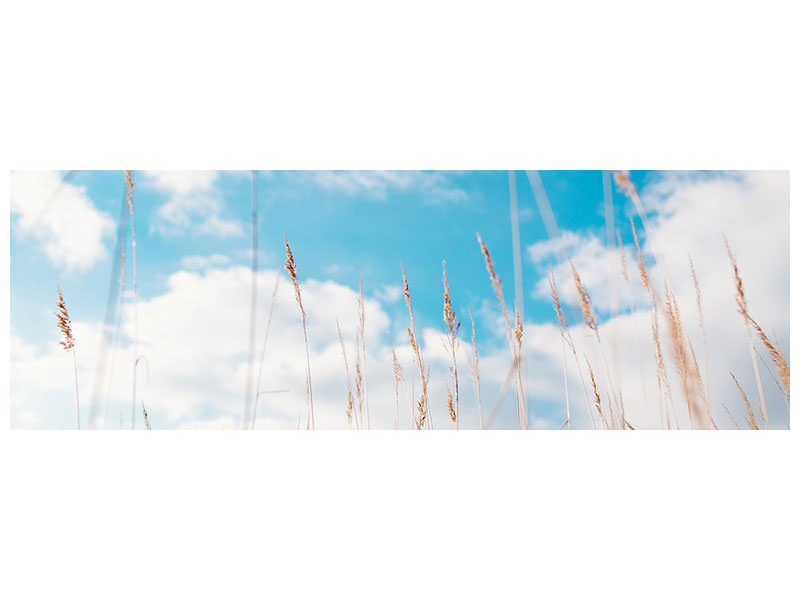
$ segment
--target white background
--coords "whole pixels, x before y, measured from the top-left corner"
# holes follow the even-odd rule
[[[113,8],[110,2],[19,2],[2,10],[2,189],[8,191],[8,169],[285,168],[631,169],[642,168],[793,169],[797,167],[797,31],[789,3],[671,2],[648,8],[641,2],[426,2],[171,3],[142,1]],[[3,596],[10,598],[410,598],[422,597],[797,598],[798,444],[795,432],[640,432],[342,433],[254,432],[8,432],[8,405],[3,403],[0,500]],[[0,369],[8,381],[8,292],[4,288]],[[3,248],[8,248],[8,207],[0,211]],[[8,256],[4,254],[0,280],[8,286]]]

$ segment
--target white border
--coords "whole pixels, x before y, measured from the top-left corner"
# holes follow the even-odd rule
[[[9,598],[432,597],[791,598],[797,597],[797,436],[794,431],[764,434],[518,432],[409,434],[162,432],[8,432],[7,404],[1,439],[4,596]],[[796,169],[796,66],[792,61],[795,20],[784,2],[762,2],[758,6],[681,0],[648,8],[640,2],[570,3],[357,2],[229,3],[201,8],[197,3],[143,1],[114,8],[106,2],[28,2],[4,9],[3,57],[7,68],[0,187],[8,191],[8,170],[19,168],[481,168],[705,168]],[[8,371],[8,256],[3,257],[2,375]],[[8,208],[0,225],[8,249]]]

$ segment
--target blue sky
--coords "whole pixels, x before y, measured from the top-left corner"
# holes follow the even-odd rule
[[[469,343],[468,309],[475,315],[479,341],[488,365],[499,364],[505,343],[497,306],[475,236],[479,231],[491,251],[509,305],[515,298],[508,171],[439,172],[435,171],[356,172],[262,171],[257,173],[259,268],[265,279],[259,285],[259,336],[263,330],[274,272],[283,268],[283,234],[292,245],[301,281],[331,282],[337,291],[357,291],[360,276],[377,324],[386,324],[385,331],[368,333],[370,365],[385,360],[385,333],[390,333],[398,347],[405,345],[406,308],[399,293],[401,261],[407,271],[419,331],[442,332],[441,261],[445,259],[456,313],[462,320],[462,339]],[[122,171],[79,171],[75,172],[16,174],[12,184],[11,285],[11,334],[27,350],[11,358],[57,369],[51,349],[57,340],[54,311],[56,284],[61,286],[73,320],[98,331],[105,316],[124,192]],[[675,280],[688,281],[688,271],[679,266],[689,251],[709,287],[707,302],[716,302],[719,272],[729,275],[721,234],[726,233],[743,265],[754,265],[744,276],[746,288],[788,352],[788,175],[780,173],[687,173],[636,171],[630,174],[644,201],[654,230],[665,231],[658,250],[666,264],[674,259]],[[236,274],[236,266],[249,268],[252,173],[248,172],[134,172],[139,301],[146,306],[171,306],[169,296],[179,292],[175,274],[193,274],[192,284],[214,286],[210,278]],[[547,338],[555,324],[553,308],[542,281],[552,266],[563,291],[569,322],[579,327],[580,316],[558,248],[565,248],[581,273],[603,320],[629,308],[632,315],[646,305],[633,285],[630,307],[620,284],[606,286],[610,255],[619,256],[616,246],[607,250],[602,171],[542,171],[539,175],[563,239],[560,245],[549,237],[526,172],[516,172],[526,320],[556,352],[533,347],[529,378],[561,380],[560,358],[559,337]],[[20,426],[69,427],[70,372],[47,373],[47,378],[65,378],[66,384],[39,395],[22,375],[15,382],[12,368],[12,389],[19,393],[12,405],[12,424]],[[151,415],[163,426],[234,426],[242,405],[231,388],[214,397],[189,402],[184,412],[170,410],[164,397],[148,390]],[[564,402],[550,385],[528,387],[540,427],[559,427],[564,421]],[[629,199],[612,185],[613,227],[619,230],[634,284],[632,238],[628,219],[636,213]],[[753,197],[763,204],[758,217],[777,228],[771,257],[751,244]],[[239,381],[249,335],[246,327],[239,334],[242,349],[214,360],[230,360],[231,380]],[[120,357],[130,350],[130,295],[123,300]],[[321,365],[339,343],[325,332],[311,341]],[[164,349],[148,357],[154,383],[170,366]],[[126,288],[132,288],[130,229],[123,214],[126,236]],[[87,406],[95,376],[89,363],[80,369]],[[350,319],[355,308],[344,301],[340,307],[331,300],[332,318]],[[636,217],[649,266],[657,253]],[[634,324],[644,346],[648,325],[646,309]],[[345,385],[324,380],[333,404]],[[265,421],[264,426],[290,426],[285,412]],[[497,426],[510,426],[510,403],[506,402]],[[79,340],[78,352],[97,362],[96,349],[83,348]],[[197,398],[218,393],[203,387],[191,393]],[[281,339],[270,339],[270,352],[281,352]],[[688,289],[683,314],[694,316]],[[333,417],[338,410],[331,407],[331,427],[347,426]],[[275,384],[304,394],[288,381]],[[45,407],[57,404],[64,409],[48,414]],[[572,396],[583,402],[577,381]],[[745,382],[748,377],[745,361],[739,369]],[[119,408],[127,427],[131,416]],[[731,295],[720,288],[720,302]],[[464,368],[462,386],[469,387]],[[486,376],[487,394],[493,381]],[[193,311],[190,299],[183,310]]]

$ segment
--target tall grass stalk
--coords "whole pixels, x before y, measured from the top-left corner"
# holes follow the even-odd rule
[[[474,320],[470,309],[468,312],[471,324],[472,338],[472,357],[468,357],[468,362],[470,365],[470,373],[473,379],[475,393],[476,397],[479,420],[479,429],[484,430],[484,423],[481,399],[480,370],[479,365],[479,357],[476,336],[476,330]]]
[[[695,268],[691,256],[689,256],[690,271],[695,291],[695,296],[698,312],[699,324],[702,338],[703,350],[703,359],[705,374],[705,408],[707,419],[706,427],[710,428],[712,423],[710,407],[710,390],[709,367],[707,349],[707,341],[704,316],[702,306],[702,298],[699,285],[696,274]]]
[[[132,268],[134,303],[134,333],[133,337],[134,347],[134,357],[132,391],[132,405],[131,430],[135,429],[136,411],[137,381],[137,371],[136,364],[139,356],[138,349],[138,283],[137,260],[137,248],[135,222],[135,206],[134,187],[135,183],[132,171],[126,169],[125,174],[126,191],[125,198],[129,213],[131,223],[132,243]]]
[[[307,363],[307,368],[306,387],[309,410],[310,428],[315,430],[315,420],[311,377],[310,358],[310,353],[307,330],[307,317],[303,305],[296,265],[288,240],[284,234],[286,257],[285,267],[289,275],[294,287],[296,300],[298,304],[301,315],[305,346]]]
[[[277,271],[271,297],[266,328],[262,346],[262,351],[256,385],[255,396],[252,414],[251,429],[254,429],[257,417],[258,407],[258,403],[261,393],[262,375],[268,340],[280,281],[280,271]]]
[[[361,345],[361,358],[360,365],[362,370],[364,403],[366,408],[366,421],[367,429],[371,428],[368,390],[367,381],[366,356],[365,323],[365,306],[363,288],[363,278],[360,278],[359,283],[358,317],[359,327],[359,334]]]
[[[395,412],[394,429],[399,429],[399,423],[400,419],[399,410],[399,386],[401,381],[404,381],[404,377],[402,367],[399,361],[391,338],[388,331],[386,335],[390,346],[392,356],[393,370],[393,379],[395,399]]]
[[[643,364],[638,321],[634,309],[633,294],[628,271],[626,257],[619,230],[616,231],[620,258],[621,273],[627,290],[627,294],[629,311],[629,317],[633,325],[635,345],[639,369],[642,403],[644,407],[645,423],[645,427],[649,427],[650,420],[649,409],[649,404],[646,389],[646,383]]]
[[[476,237],[485,260],[486,266],[494,292],[501,306],[512,356],[512,367],[516,381],[518,429],[528,429],[527,403],[523,386],[522,375],[521,354],[518,347],[517,334],[512,328],[503,293],[501,280],[497,274],[489,251],[478,232]],[[518,340],[521,341],[521,330]]]
[[[448,391],[448,406],[452,421],[454,422],[457,431],[459,427],[459,392],[458,375],[456,353],[458,342],[458,332],[462,323],[457,318],[452,307],[452,302],[447,278],[446,265],[444,260],[442,261],[443,285],[444,289],[443,296],[444,305],[443,312],[443,316],[448,332],[448,343],[452,361],[452,365],[449,368],[453,380],[455,399],[455,408],[451,404]]]
[[[345,369],[347,388],[346,416],[348,421],[348,424],[352,426],[354,417],[354,407],[353,392],[351,384],[351,380],[346,350],[339,322],[337,318],[336,322],[338,335],[340,343]],[[356,428],[358,428],[358,417],[355,415]]]
[[[625,422],[625,415],[624,408],[621,397],[618,397],[610,371],[604,347],[601,340],[597,319],[594,312],[590,296],[579,275],[572,261],[568,259],[568,264],[571,270],[573,279],[580,301],[584,323],[593,333],[600,351],[605,371],[610,393],[615,406],[609,406],[609,416],[614,424],[616,422],[615,409],[621,425]]]
[[[417,408],[416,415],[414,419],[416,429],[430,428],[432,427],[430,415],[428,392],[428,380],[426,374],[424,362],[417,338],[415,323],[409,287],[405,270],[401,262],[401,267],[403,282],[403,292],[405,301],[409,312],[410,322],[410,327],[407,327],[407,331],[412,348],[419,370],[422,388],[419,402],[417,404]]]
[[[752,318],[749,314],[741,277],[740,277],[738,265],[728,243],[727,238],[724,238],[725,243],[732,269],[735,284],[737,308],[744,320],[750,353],[759,395],[759,403],[758,405],[765,428],[769,429],[769,423],[766,408],[762,381],[756,358],[755,346],[753,340],[751,330],[751,324]]]
[[[574,358],[579,379],[581,383],[588,410],[593,428],[597,428],[592,407],[589,397],[581,366],[565,315],[563,311],[555,280],[554,274],[551,269],[548,279],[550,287],[552,299],[562,339],[570,350]]]
[[[71,320],[59,285],[58,287],[57,312],[54,313],[57,318],[58,327],[64,338],[60,343],[65,351],[72,352],[74,373],[76,403],[77,425],[78,430],[81,430],[80,413],[79,388],[77,366],[77,361],[75,347],[75,339],[72,331]]]

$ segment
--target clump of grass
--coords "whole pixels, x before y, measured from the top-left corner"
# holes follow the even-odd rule
[[[665,305],[664,310],[667,317],[674,358],[681,376],[683,392],[686,403],[690,429],[701,423],[705,426],[709,426],[709,416],[701,410],[702,405],[697,400],[697,395],[704,396],[702,379],[700,375],[695,356],[684,330],[676,298],[673,291],[665,283]]]
[[[457,430],[459,426],[459,391],[456,352],[458,341],[457,335],[461,325],[461,323],[457,318],[453,309],[447,277],[446,266],[445,261],[442,261],[443,283],[444,290],[443,297],[444,301],[443,318],[448,330],[448,343],[452,360],[452,364],[449,369],[453,379],[455,398],[455,407],[453,407],[453,400],[448,387],[448,408],[451,420],[456,426]]]
[[[315,423],[313,397],[311,377],[310,360],[310,354],[307,330],[307,317],[304,309],[295,260],[287,238],[284,234],[286,257],[285,267],[294,287],[296,300],[300,309],[304,338],[307,362],[306,384],[306,388],[309,407],[310,425],[312,431],[315,427]]]
[[[57,325],[64,338],[60,343],[65,351],[72,353],[73,359],[75,386],[76,402],[77,424],[78,430],[81,430],[80,417],[79,391],[76,354],[75,347],[75,339],[72,332],[71,321],[60,287],[61,286],[57,286],[58,299],[57,300],[57,312],[53,314],[57,317]]]
[[[512,329],[511,323],[504,298],[501,279],[497,274],[489,251],[478,232],[477,238],[495,294],[500,304],[506,327],[507,336],[512,354],[512,368],[515,374],[517,403],[518,425],[519,429],[528,429],[528,424],[527,404],[522,377],[521,352],[521,333],[517,342],[515,333]]]
[[[410,320],[410,327],[407,327],[407,331],[414,355],[419,369],[422,389],[420,398],[417,404],[417,413],[415,419],[415,425],[417,429],[422,429],[426,427],[431,428],[428,395],[428,380],[425,369],[424,361],[417,341],[417,337],[409,287],[405,270],[401,262],[401,266],[403,281],[403,292],[405,301],[409,312]]]

